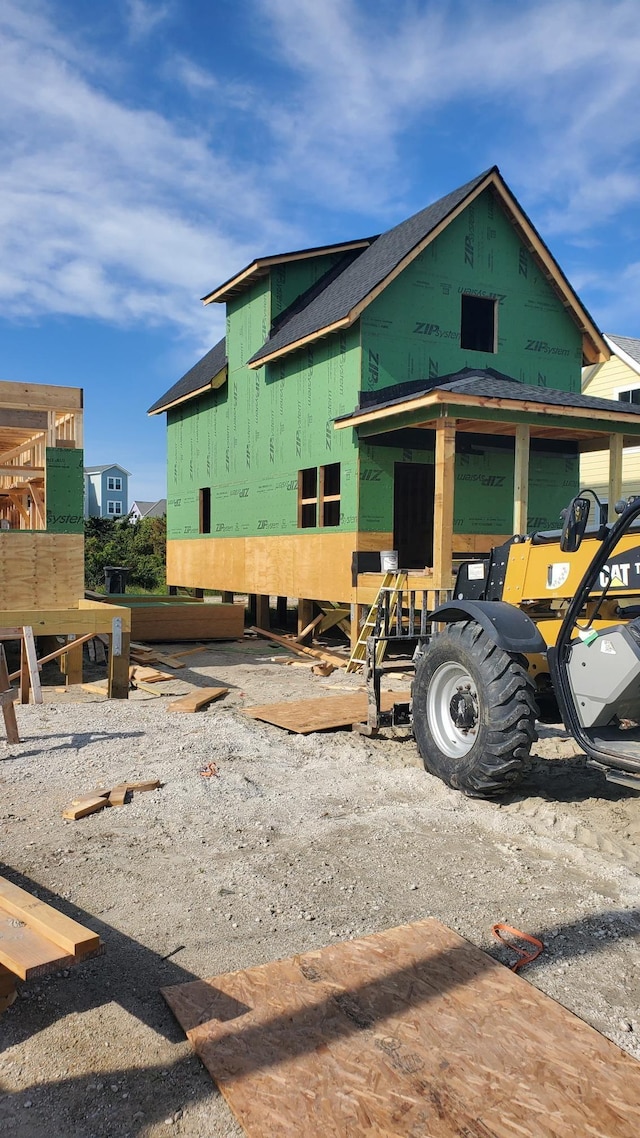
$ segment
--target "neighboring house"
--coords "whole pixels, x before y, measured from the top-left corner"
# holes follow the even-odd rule
[[[84,517],[125,517],[128,512],[128,479],[131,475],[128,471],[116,464],[86,467],[84,471],[85,483]]]
[[[380,236],[257,259],[203,299],[226,304],[226,336],[150,408],[150,414],[168,413],[168,583],[184,586],[355,603],[366,602],[362,570],[379,566],[379,551],[398,550],[400,568],[431,568],[433,587],[449,586],[453,553],[486,550],[509,534],[558,525],[560,511],[578,487],[579,447],[623,430],[640,439],[640,406],[621,411],[609,401],[581,396],[581,366],[608,360],[609,346],[495,167]]]
[[[594,364],[583,369],[582,389],[585,394],[618,400],[623,404],[640,405],[640,339],[606,334],[605,339],[611,351],[611,358],[604,363]],[[608,478],[608,453],[605,450],[581,455],[581,486],[592,488],[604,502],[608,502],[609,493]],[[640,493],[640,447],[632,447],[624,456],[622,462],[622,497]]]
[[[166,515],[167,507],[167,502],[165,498],[153,502],[151,501],[141,501],[137,500],[132,503],[129,511],[129,515],[131,522],[139,521],[143,518],[152,517],[162,517]]]

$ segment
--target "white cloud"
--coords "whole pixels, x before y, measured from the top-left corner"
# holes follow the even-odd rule
[[[130,36],[135,40],[145,38],[151,34],[156,28],[167,20],[173,13],[174,7],[173,3],[162,3],[158,0],[126,0],[126,5]]]
[[[348,0],[258,0],[271,25],[280,63],[293,69],[298,79],[297,97],[275,111],[274,125],[281,143],[283,178],[297,170],[311,192],[338,194],[345,206],[356,197],[373,210],[384,208],[413,177],[403,145],[409,135],[422,148],[427,165],[433,136],[438,143],[443,109],[458,109],[460,151],[470,144],[464,121],[481,136],[472,140],[474,151],[484,150],[488,164],[505,151],[510,173],[535,201],[550,202],[549,224],[560,231],[579,231],[604,213],[610,216],[633,200],[638,188],[637,175],[627,167],[629,153],[640,141],[640,117],[632,112],[640,97],[640,25],[636,0],[544,0],[518,6],[465,0],[457,4],[399,3],[392,8]]]
[[[209,342],[213,314],[200,308],[199,297],[255,256],[256,246],[289,244],[292,228],[277,221],[266,188],[251,170],[234,166],[205,131],[117,101],[81,65],[74,47],[66,43],[40,12],[29,21],[23,11],[7,3],[0,18],[0,88],[4,126],[0,141],[0,288],[4,316],[19,318],[45,313],[92,317],[115,322],[172,323]]]

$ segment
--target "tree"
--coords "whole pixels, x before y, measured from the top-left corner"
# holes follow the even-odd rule
[[[130,568],[129,584],[135,588],[152,591],[162,588],[166,582],[166,517],[143,518],[132,523],[126,518],[90,518],[85,521],[85,583],[87,588],[94,589],[105,584],[104,570],[107,565]]]

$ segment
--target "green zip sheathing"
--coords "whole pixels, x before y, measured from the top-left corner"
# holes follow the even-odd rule
[[[341,253],[328,253],[322,255],[284,263],[271,270],[271,320],[274,320],[299,297],[314,285],[345,256]]]
[[[479,453],[457,453],[455,464],[454,532],[468,534],[506,534],[513,530],[513,480],[514,460],[513,451],[487,447]],[[394,463],[434,463],[434,451],[427,449],[406,449],[362,444],[360,450],[360,530],[393,532]],[[529,496],[528,531],[553,528],[559,525],[560,512],[578,490],[577,458],[571,454],[531,451],[529,467]]]
[[[83,450],[63,447],[46,448],[45,470],[46,530],[51,533],[83,533],[83,495],[84,491],[83,460]]]
[[[357,453],[349,431],[334,431],[333,418],[350,411],[356,405],[360,372],[358,328],[323,340],[272,365],[254,372],[244,364],[266,339],[271,320],[269,282],[265,278],[227,306],[228,381],[224,386],[168,411],[168,533],[170,538],[200,537],[200,488],[211,489],[211,536],[293,535],[298,529],[298,471],[340,462],[341,488],[340,524],[330,531],[357,529]],[[284,282],[291,296],[296,287],[308,286],[308,276],[303,279],[297,263],[287,267],[298,283]]]
[[[577,392],[581,390],[582,337],[580,332],[544,276],[538,264],[521,242],[496,197],[487,189],[455,220],[366,308],[362,316],[362,389],[370,391],[421,379],[432,380],[468,367],[494,369],[524,383]],[[512,529],[514,453],[478,446],[474,455],[456,455],[455,533],[507,533]],[[433,461],[433,453],[396,450],[361,445],[360,530],[392,530],[394,461]],[[568,447],[568,455],[531,451],[529,493],[530,528],[556,527],[560,510],[578,490],[578,460]],[[460,347],[461,299],[463,293],[497,300],[497,352],[466,351]]]
[[[524,383],[577,392],[581,391],[582,335],[546,279],[536,261],[522,244],[493,192],[486,190],[460,215],[364,310],[362,317],[362,389],[377,390],[403,382],[432,379],[459,371],[465,367],[494,369]],[[460,347],[461,294],[497,299],[497,352],[468,351]]]

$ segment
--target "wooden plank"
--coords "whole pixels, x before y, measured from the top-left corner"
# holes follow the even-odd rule
[[[513,512],[513,534],[523,535],[527,533],[528,515],[530,428],[526,425],[517,425],[515,435],[514,478],[513,491],[514,495]]]
[[[269,640],[280,644],[289,649],[294,653],[312,657],[332,663],[337,667],[346,666],[348,659],[329,652],[324,650],[310,648],[299,644],[295,641],[266,631],[258,627],[254,626],[249,630]]]
[[[46,430],[47,424],[47,413],[42,411],[10,409],[3,407],[0,401],[0,429],[8,428],[13,430],[22,429],[30,434]],[[29,438],[24,443],[25,449],[29,444]]]
[[[25,922],[33,931],[43,936],[71,955],[93,951],[99,947],[100,939],[98,935],[21,888],[0,876],[0,908],[12,917]]]
[[[252,968],[164,989],[163,995],[249,1138],[366,1138],[597,1138],[636,1138],[640,1130],[640,1063],[550,998],[436,920],[426,920]]]
[[[176,677],[171,673],[163,672],[151,666],[135,664],[129,668],[130,678],[136,682],[142,681],[146,683],[155,683],[159,682],[170,681]]]
[[[437,420],[435,436],[435,472],[433,562],[433,584],[435,588],[449,588],[453,585],[452,573],[453,531],[455,482],[455,445],[456,425],[455,420]]]
[[[242,638],[244,630],[244,607],[240,605],[211,604],[180,598],[182,603],[174,604],[167,599],[160,602],[146,599],[144,603],[134,604],[130,607],[131,617],[131,632],[133,639],[138,641],[159,642],[226,639]],[[128,605],[126,594],[117,598],[118,605]]]
[[[108,804],[107,798],[103,795],[97,795],[93,798],[86,798],[77,806],[70,806],[64,809],[62,813],[62,817],[67,820],[77,820],[104,809]]]
[[[303,734],[349,726],[354,723],[365,722],[367,718],[367,696],[362,691],[343,696],[327,696],[320,698],[277,703],[244,708],[243,713],[253,718],[262,720],[292,732]],[[384,711],[390,710],[395,702],[407,702],[411,696],[407,690],[403,692],[381,692],[381,706]]]
[[[9,381],[0,381],[0,407],[15,407],[19,409],[40,410],[81,411],[83,404],[83,393],[81,388]]]
[[[205,707],[213,701],[227,694],[230,689],[219,686],[218,688],[199,688],[176,700],[169,704],[167,708],[168,711],[193,713]]]
[[[32,626],[26,625],[23,630],[23,637],[22,646],[26,659],[29,678],[35,704],[43,704],[43,698],[40,680],[38,663]]]
[[[129,793],[129,789],[126,784],[122,784],[113,788],[110,792],[108,798],[108,805],[115,807],[121,807],[125,805]]]
[[[0,914],[0,963],[23,980],[28,980],[73,963],[73,956],[65,952],[57,945],[32,930],[18,919]]]

